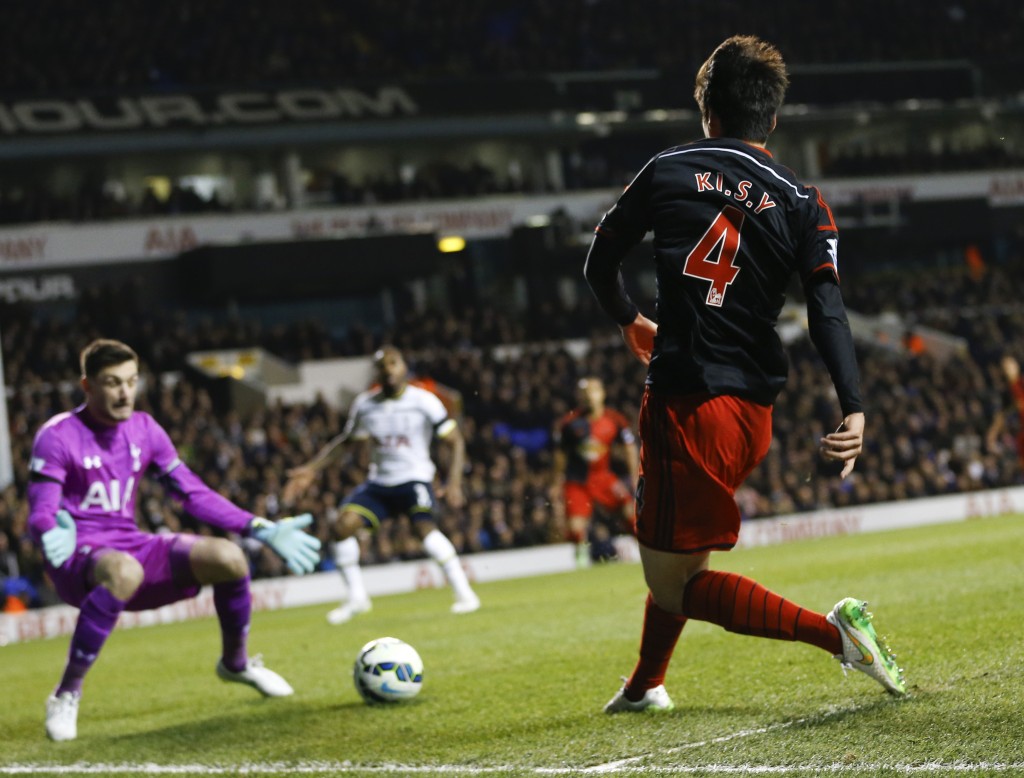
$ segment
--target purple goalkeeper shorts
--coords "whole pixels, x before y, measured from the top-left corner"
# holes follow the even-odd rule
[[[135,611],[148,610],[196,596],[202,587],[194,578],[189,561],[189,551],[199,536],[171,533],[157,535],[139,532],[119,537],[115,540],[105,540],[103,545],[82,544],[67,562],[57,570],[47,564],[48,572],[58,593],[66,604],[78,607],[95,585],[93,574],[96,563],[106,554],[117,551],[130,555],[142,565],[144,573],[143,583],[126,605],[126,610]]]

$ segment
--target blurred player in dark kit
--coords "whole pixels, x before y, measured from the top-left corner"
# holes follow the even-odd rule
[[[606,511],[609,518],[632,531],[633,492],[638,466],[638,457],[635,438],[629,422],[620,412],[606,407],[605,387],[599,378],[592,376],[581,379],[577,385],[578,407],[559,420],[554,435],[556,446],[554,458],[555,488],[561,490],[564,499],[568,539],[576,545],[576,566],[585,567],[591,562],[587,540],[596,508]],[[612,468],[612,454],[615,444],[621,444],[625,456],[629,480],[628,486]]]

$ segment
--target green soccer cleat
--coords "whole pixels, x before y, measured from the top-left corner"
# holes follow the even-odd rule
[[[906,685],[901,668],[896,664],[895,657],[877,635],[872,624],[872,615],[866,609],[867,603],[853,598],[846,598],[837,603],[826,619],[838,629],[843,643],[843,653],[836,656],[845,670],[851,668],[861,671],[880,683],[890,694],[901,696],[906,694]]]

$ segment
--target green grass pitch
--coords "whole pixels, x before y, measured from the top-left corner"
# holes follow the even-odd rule
[[[606,716],[600,710],[635,664],[645,591],[638,564],[611,564],[571,573],[479,585],[484,607],[475,614],[452,616],[448,589],[377,598],[374,611],[338,628],[325,624],[325,606],[255,614],[250,646],[297,688],[292,698],[265,700],[248,688],[224,684],[213,673],[220,642],[214,620],[115,631],[86,683],[76,742],[48,743],[43,733],[43,706],[61,670],[68,638],[0,647],[0,775],[503,775],[785,775],[1024,774],[1024,517],[1015,516],[758,548],[713,555],[712,566],[741,572],[808,608],[826,612],[843,595],[863,597],[905,669],[911,695],[897,701],[859,672],[844,677],[837,662],[810,646],[740,636],[694,621],[683,632],[666,684],[678,707],[672,713]],[[351,663],[364,642],[385,635],[399,636],[419,649],[426,667],[424,691],[412,702],[375,708],[362,703],[351,683]]]

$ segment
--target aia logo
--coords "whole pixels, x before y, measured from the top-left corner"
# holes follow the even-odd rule
[[[411,447],[411,442],[408,436],[400,434],[393,434],[380,436],[375,439],[379,447],[390,449],[407,447]]]

